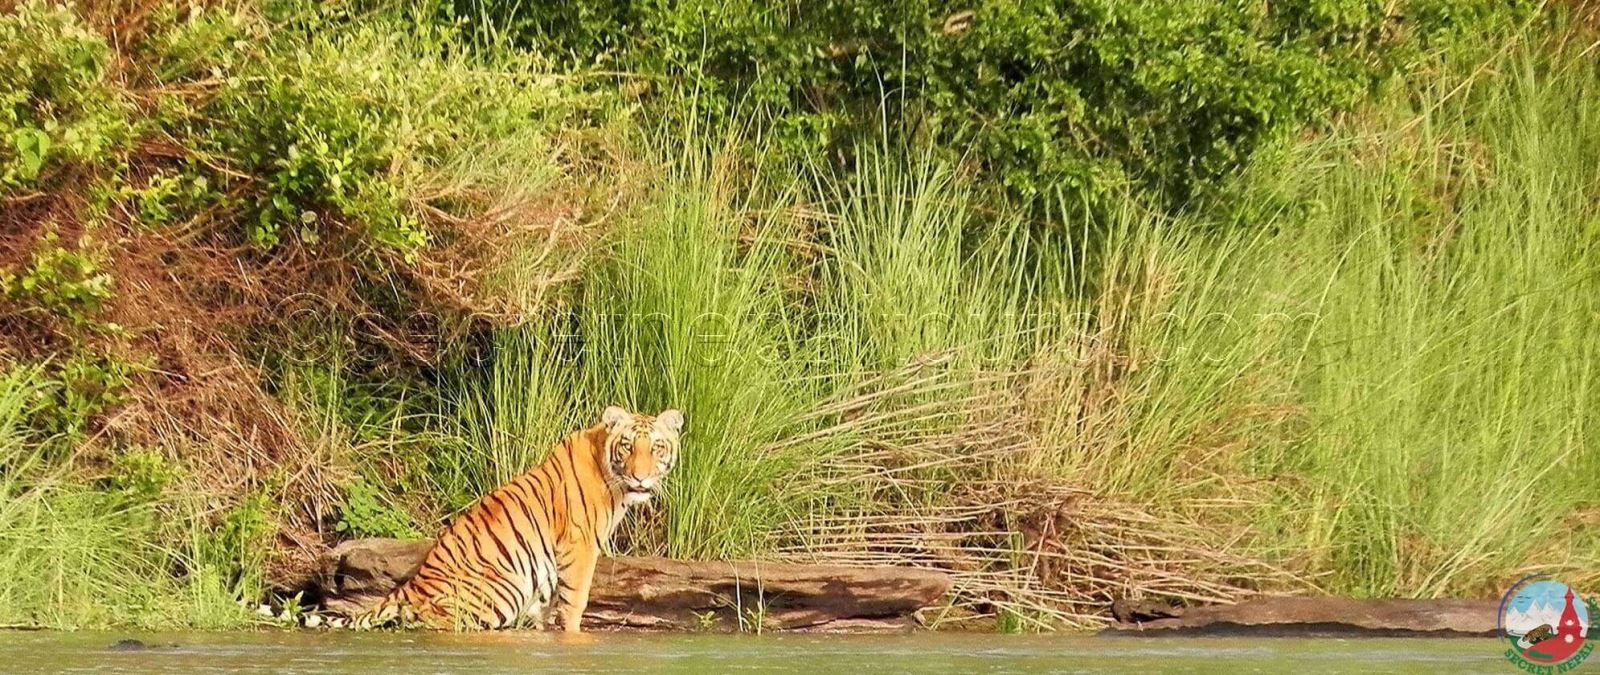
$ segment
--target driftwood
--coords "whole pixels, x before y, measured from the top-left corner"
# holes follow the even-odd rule
[[[1170,618],[1142,619],[1161,615],[1141,607],[1119,618],[1124,620],[1105,632],[1111,634],[1153,636],[1220,635],[1284,636],[1417,637],[1482,637],[1496,634],[1498,603],[1493,600],[1419,600],[1397,599],[1364,600],[1317,597],[1263,597],[1232,605],[1219,605],[1185,609]]]
[[[660,558],[610,558],[600,561],[585,620],[585,627],[672,630],[891,630],[911,628],[915,610],[936,604],[950,590],[951,578],[938,571],[889,567],[866,568],[743,561],[733,562],[679,561]],[[342,543],[327,555],[318,571],[302,588],[310,599],[329,613],[350,616],[369,608],[396,585],[413,575],[432,542],[369,539]]]

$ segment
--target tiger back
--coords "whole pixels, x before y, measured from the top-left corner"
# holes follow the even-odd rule
[[[546,625],[550,614],[558,610],[564,630],[579,632],[598,558],[629,506],[649,502],[676,459],[684,416],[677,410],[666,410],[655,416],[636,414],[615,406],[606,409],[599,424],[576,432],[562,440],[539,465],[488,494],[459,516],[438,538],[413,577],[398,586],[375,607],[352,622],[356,627],[369,628],[393,624],[463,630]]]

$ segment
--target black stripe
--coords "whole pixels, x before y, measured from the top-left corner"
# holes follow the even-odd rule
[[[584,487],[583,481],[575,479],[573,483],[576,483],[575,487],[578,494],[580,504],[582,504],[583,514],[588,523],[594,523],[596,519],[592,508],[588,499],[588,494]]]
[[[541,546],[544,552],[549,565],[553,567],[558,566],[559,562],[555,548],[551,542],[551,538],[540,532],[540,538]]]
[[[555,518],[550,506],[539,489],[530,489],[530,495],[538,502],[547,522],[551,527],[555,526]],[[543,488],[544,493],[550,492],[549,487],[545,484],[542,473],[535,475],[536,488]]]
[[[550,466],[556,475],[555,479],[553,482],[557,484],[565,482],[565,478],[564,474],[561,470],[559,461],[560,455],[555,457],[551,457],[548,466]]]
[[[538,520],[530,513],[529,521],[534,527],[533,534],[539,537],[542,550],[548,559],[554,561],[554,554],[548,542],[548,534],[545,530],[554,528],[553,518],[547,515],[545,525],[541,526]],[[530,495],[546,509],[543,499],[536,490],[529,490]]]
[[[561,468],[559,458],[555,458],[551,464],[552,470],[556,475],[550,481],[550,493],[552,508],[556,509],[556,516],[561,522],[552,524],[558,531],[570,526],[573,519],[571,511],[571,499],[566,487],[569,481],[566,474]]]
[[[485,526],[487,536],[492,540],[499,551],[507,560],[516,574],[527,575],[527,571],[520,568],[518,558],[512,555],[511,551],[503,540],[495,531],[492,522]],[[508,519],[510,515],[509,510],[501,503],[501,507]],[[497,493],[492,493],[489,497],[498,500]],[[506,524],[515,532],[514,524],[508,523]]]
[[[536,561],[533,560],[536,554],[522,532],[523,528],[517,526],[514,518],[508,513],[507,518],[512,521],[510,524],[510,530],[518,544],[524,555],[528,557],[528,564],[532,567],[536,568]],[[525,516],[529,526],[537,530],[537,524]],[[531,578],[535,570],[531,569],[527,572]]]
[[[481,531],[473,540],[473,544],[479,550],[483,563],[496,573],[505,574],[520,574],[504,546],[493,534],[491,525],[486,518],[478,525]],[[487,549],[481,546],[483,540],[489,540],[493,545],[493,549]],[[491,555],[494,551],[503,554],[497,558]]]
[[[539,509],[544,515],[544,526],[538,530],[544,535],[544,529],[549,529],[549,534],[556,534],[564,524],[560,518],[560,513],[557,509],[559,504],[555,504],[555,492],[547,488],[540,491],[534,488],[533,497],[539,501]]]
[[[480,590],[475,587],[468,578],[459,578],[452,581],[447,590],[434,604],[445,614],[459,621],[469,618],[477,621],[477,616],[463,616],[463,614],[477,615],[482,613],[483,600]]]
[[[485,555],[476,535],[476,532],[472,532],[471,524],[469,518],[468,525],[468,531],[476,536],[464,538],[465,543],[469,545],[473,554],[477,561],[489,567],[493,567],[487,555]],[[468,570],[473,573],[477,573],[476,570]]]
[[[437,545],[437,548],[441,549],[444,555],[452,568],[459,570],[464,569],[463,561],[467,553],[466,547],[462,543],[460,534],[453,534],[445,538],[441,539]],[[461,550],[455,550],[450,547],[452,543]]]
[[[567,458],[571,474],[571,478],[564,481],[563,490],[563,494],[568,496],[569,511],[571,503],[570,496],[574,491],[578,492],[579,501],[583,508],[583,516],[587,519],[591,517],[589,506],[585,497],[581,489],[581,482],[578,476],[578,470],[570,455]],[[572,519],[569,514],[569,521],[568,526],[571,526]]]
[[[560,520],[562,531],[573,520],[571,499],[566,492],[566,486],[568,479],[564,472],[552,471],[549,481],[550,489],[548,495],[553,509],[557,511],[557,516]]]
[[[532,527],[537,528],[538,526],[533,517],[532,512],[526,501],[519,492],[520,486],[514,485],[505,490],[501,496],[503,507],[507,509],[508,519],[516,520],[512,516],[519,515]],[[516,504],[515,510],[505,504]],[[516,530],[521,528],[512,528]]]
[[[556,557],[555,552],[549,541],[550,537],[545,527],[539,527],[536,532],[540,539],[541,547],[544,551],[546,556],[552,565],[556,563]],[[550,510],[543,497],[537,490],[529,490],[530,494],[540,505],[546,513],[546,526],[551,529],[556,527],[553,514],[549,513]],[[535,519],[535,525],[539,525]]]
[[[424,580],[414,579],[412,583],[415,589],[424,596],[433,596],[438,594],[440,590],[440,585],[435,581],[430,579]]]
[[[507,626],[508,622],[507,616],[502,612],[500,607],[496,605],[491,605],[490,608],[496,616],[497,622],[493,627],[498,628]]]
[[[506,587],[507,582],[503,577],[483,576],[483,586],[499,601],[498,605],[510,607],[517,606],[517,589],[513,587]]]
[[[505,600],[505,605],[513,617],[520,612],[523,603],[521,593],[513,581],[502,577],[498,579],[494,578],[487,579],[492,587],[509,595],[509,599]]]
[[[532,519],[532,510],[522,493],[529,489],[518,480],[508,485],[507,495],[510,499],[514,499],[522,513],[531,521]]]
[[[514,591],[508,595],[506,591],[500,587],[495,578],[487,575],[479,575],[474,579],[481,588],[474,588],[474,594],[487,601],[488,608],[498,610],[498,605],[494,600],[499,600],[498,604],[511,605],[516,605]]]

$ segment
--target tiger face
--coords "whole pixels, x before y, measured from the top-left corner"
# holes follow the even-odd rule
[[[665,476],[675,463],[684,418],[680,410],[668,409],[655,416],[633,413],[613,405],[604,411],[602,420],[607,432],[605,447],[605,466],[608,482],[614,491],[619,492],[624,505],[635,505],[647,502],[660,487]]]

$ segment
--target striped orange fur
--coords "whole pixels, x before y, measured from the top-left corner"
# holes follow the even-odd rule
[[[683,417],[679,411],[667,410],[654,417],[612,406],[603,413],[601,423],[571,434],[553,449],[543,463],[486,495],[464,513],[440,536],[414,576],[391,592],[378,606],[355,621],[357,626],[369,627],[393,623],[455,629],[505,628],[529,623],[543,626],[554,612],[567,632],[579,631],[598,558],[628,506],[648,501],[676,460]]]

